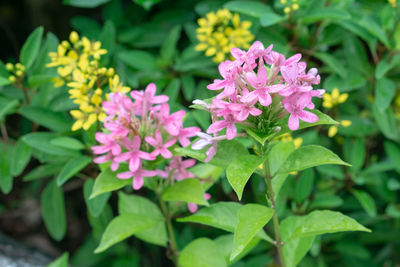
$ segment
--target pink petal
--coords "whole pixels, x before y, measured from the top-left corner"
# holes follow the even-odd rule
[[[289,117],[288,123],[289,127],[289,129],[293,131],[298,129],[299,127],[299,119],[296,114],[294,114],[292,113]]]
[[[135,176],[133,180],[133,184],[132,185],[134,190],[139,190],[143,185],[144,181],[142,176]]]
[[[134,174],[135,173],[129,171],[127,172],[118,173],[117,176],[119,179],[127,179],[131,178]]]
[[[317,122],[319,118],[318,117],[318,116],[311,112],[303,110],[298,113],[300,119],[306,122],[313,123]]]
[[[187,203],[188,208],[191,213],[195,213],[197,211],[198,207],[196,204],[192,203]]]

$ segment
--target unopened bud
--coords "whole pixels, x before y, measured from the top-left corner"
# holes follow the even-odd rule
[[[310,74],[314,76],[316,76],[318,73],[318,69],[316,68],[311,68],[310,70],[309,68],[308,74]]]
[[[69,42],[64,40],[64,41],[61,42],[61,45],[65,48],[67,49],[71,47],[70,46]]]
[[[17,70],[15,74],[16,74],[17,77],[21,77],[24,73],[23,71],[19,70]]]
[[[296,3],[292,5],[292,9],[295,11],[299,9],[299,4]]]
[[[76,31],[72,31],[70,34],[69,39],[72,44],[73,42],[73,44],[79,40],[79,36],[77,32]]]
[[[16,77],[12,75],[10,77],[9,75],[9,80],[12,84],[13,83],[16,81]]]
[[[7,63],[6,65],[6,69],[11,72],[12,70],[13,72],[14,67],[15,66],[11,63]]]
[[[281,131],[281,127],[279,126],[277,126],[272,129],[273,131],[273,132],[277,133]]]

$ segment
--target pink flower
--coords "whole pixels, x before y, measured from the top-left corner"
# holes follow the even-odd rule
[[[216,138],[204,133],[200,132],[199,133],[195,134],[200,137],[200,139],[194,142],[192,146],[192,149],[195,150],[200,150],[208,146],[208,145],[212,145],[206,152],[207,157],[206,158],[204,161],[204,162],[208,162],[215,156],[217,149],[217,140]]]
[[[153,157],[155,157],[160,154],[165,158],[167,159],[172,157],[172,154],[167,148],[175,144],[176,140],[177,139],[173,139],[163,144],[162,136],[159,130],[157,130],[155,134],[155,138],[149,136],[145,138],[146,142],[151,145],[155,148],[151,154],[149,154]]]
[[[268,106],[272,103],[272,99],[268,92],[268,88],[266,85],[268,78],[268,76],[267,71],[263,65],[259,65],[257,76],[254,72],[249,72],[245,74],[246,78],[250,84],[255,90],[250,92],[245,96],[242,99],[243,102],[251,102],[255,99],[258,99],[259,103],[264,106]]]
[[[195,175],[187,171],[187,169],[195,165],[196,161],[193,159],[183,160],[182,157],[174,157],[171,161],[170,165],[168,167],[169,170],[172,171],[172,177],[177,180],[180,180],[188,178],[193,178],[194,176]]]
[[[182,128],[179,130],[178,139],[181,145],[184,147],[188,146],[190,143],[189,137],[192,137],[196,135],[196,133],[200,132],[201,131],[200,128],[196,127],[189,127],[185,128]]]
[[[157,175],[157,171],[154,171],[144,170],[140,168],[133,172],[132,171],[124,172],[117,174],[117,177],[120,179],[128,179],[132,177],[133,177],[133,183],[132,185],[134,190],[138,190],[142,187],[144,182],[143,177],[153,177]]]
[[[94,160],[93,161],[98,164],[107,163],[105,162],[111,161],[110,168],[112,171],[116,171],[119,167],[119,162],[115,161],[115,156],[114,158],[111,152],[110,152],[105,155],[94,158]]]
[[[111,151],[112,155],[116,156],[120,154],[121,152],[121,148],[116,139],[111,136],[104,133],[97,132],[99,133],[96,133],[95,137],[97,141],[103,144],[104,145],[98,146],[93,146],[92,149],[94,154],[102,154]]]
[[[147,113],[147,111],[151,108],[153,104],[160,104],[168,102],[169,98],[168,96],[163,95],[155,96],[156,90],[156,86],[154,83],[151,83],[146,87],[145,91],[132,91],[131,93],[131,97],[136,100],[134,104],[136,108],[135,107],[136,114],[143,116]]]
[[[297,130],[299,127],[299,119],[311,123],[318,121],[318,116],[308,111],[306,111],[303,109],[311,103],[311,94],[305,93],[297,93],[292,95],[289,97],[285,98],[282,102],[286,111],[290,113],[288,124],[289,125],[289,129],[293,130]]]
[[[236,90],[235,86],[235,82],[239,69],[239,65],[231,61],[228,60],[221,63],[220,64],[218,68],[221,75],[224,79],[223,80],[217,79],[211,84],[206,87],[210,90],[218,90],[223,89],[225,90],[216,97],[219,99],[221,99],[225,97],[230,95],[235,94]]]
[[[224,116],[224,120],[220,120],[215,122],[211,124],[207,130],[207,133],[217,133],[225,128],[226,128],[226,135],[228,140],[230,140],[234,138],[237,134],[237,130],[235,126],[235,124],[237,121],[232,114],[227,114],[229,115]]]
[[[128,151],[128,152],[123,153],[115,158],[115,161],[120,162],[122,162],[127,161],[129,165],[129,170],[133,172],[137,170],[141,165],[141,159],[149,160],[153,160],[156,158],[147,153],[139,150],[140,148],[141,140],[139,136],[134,136],[132,142],[130,139],[126,138],[122,140],[122,142],[124,146]]]
[[[182,121],[186,113],[185,111],[181,110],[170,115],[170,113],[169,115],[170,109],[168,104],[163,104],[159,112],[159,119],[160,121],[168,132],[169,133],[174,136],[178,136],[180,130],[182,126]]]

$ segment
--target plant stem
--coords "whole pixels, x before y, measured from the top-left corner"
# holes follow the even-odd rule
[[[178,249],[175,236],[172,225],[171,220],[171,216],[167,207],[166,206],[165,202],[161,199],[161,196],[158,196],[160,204],[161,209],[164,216],[166,220],[168,233],[169,239],[169,244],[170,248],[172,251],[172,259],[176,267],[177,265],[178,267]]]
[[[280,233],[279,220],[276,210],[275,196],[273,190],[271,181],[272,177],[270,175],[268,163],[266,161],[265,165],[266,171],[265,179],[267,186],[268,193],[271,203],[271,207],[274,211],[273,216],[273,221],[274,229],[276,244],[275,244],[277,248],[280,262],[280,266],[285,267],[285,261],[284,259],[282,247],[283,245]]]

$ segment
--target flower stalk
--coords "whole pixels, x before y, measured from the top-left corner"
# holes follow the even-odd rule
[[[280,232],[279,219],[276,210],[276,206],[275,197],[271,181],[273,179],[270,175],[268,163],[267,161],[265,164],[266,173],[265,175],[265,179],[267,186],[268,195],[270,199],[271,207],[274,211],[273,216],[273,220],[275,239],[275,245],[277,248],[280,264],[281,267],[286,267],[283,252],[283,248],[282,250],[283,244]]]

